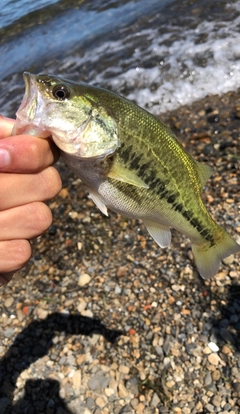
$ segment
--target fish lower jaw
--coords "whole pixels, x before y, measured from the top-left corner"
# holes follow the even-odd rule
[[[50,132],[33,124],[28,123],[17,119],[12,131],[12,136],[14,135],[18,135],[25,134],[33,136],[37,136],[41,138],[46,138],[50,136],[51,134]]]

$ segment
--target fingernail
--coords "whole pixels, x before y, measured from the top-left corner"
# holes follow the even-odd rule
[[[9,166],[11,159],[9,151],[5,149],[1,148],[0,149],[0,168],[4,168],[8,166]]]

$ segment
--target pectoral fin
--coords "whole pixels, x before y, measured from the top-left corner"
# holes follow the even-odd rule
[[[89,190],[89,194],[91,198],[96,205],[104,215],[108,216],[108,213],[106,205],[105,205],[97,193],[94,192]]]
[[[134,186],[148,189],[149,187],[148,185],[144,183],[144,181],[133,172],[117,163],[118,162],[114,162],[108,174],[108,177],[116,180],[121,181]]]
[[[171,232],[169,228],[169,227],[163,225],[157,222],[146,219],[145,218],[144,223],[148,231],[158,245],[163,248],[168,246],[171,242]]]

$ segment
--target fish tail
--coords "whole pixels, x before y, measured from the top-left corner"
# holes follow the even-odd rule
[[[200,274],[204,279],[208,279],[214,276],[218,271],[221,261],[232,254],[236,253],[240,251],[240,245],[234,240],[221,228],[221,237],[218,237],[218,241],[214,245],[210,246],[206,243],[202,244],[193,244],[192,249],[194,256],[196,265]]]

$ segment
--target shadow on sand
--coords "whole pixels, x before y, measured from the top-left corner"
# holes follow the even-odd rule
[[[68,335],[84,335],[89,336],[95,333],[102,335],[105,339],[113,344],[122,333],[121,331],[107,329],[100,320],[83,316],[76,314],[65,315],[60,313],[53,313],[43,320],[38,320],[31,323],[18,334],[9,350],[0,361],[0,412],[6,414],[19,413],[34,414],[45,413],[47,412],[60,414],[71,413],[66,404],[59,394],[60,386],[58,380],[48,379],[44,380],[40,379],[35,380],[31,379],[26,381],[24,395],[14,405],[12,402],[14,392],[19,375],[38,359],[48,354],[50,348],[54,345],[53,340],[56,334],[62,332]]]

